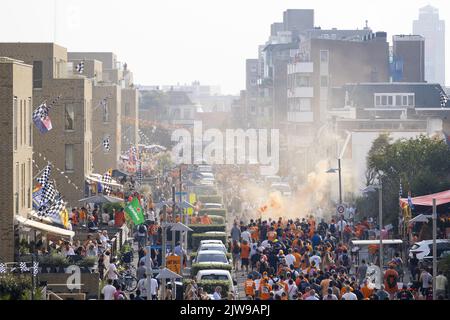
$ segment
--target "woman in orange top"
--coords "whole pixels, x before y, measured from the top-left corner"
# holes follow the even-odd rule
[[[368,283],[368,282],[366,279],[364,282],[364,285],[361,289],[361,291],[365,299],[367,299],[372,295],[373,291],[373,289],[369,288]]]
[[[246,272],[250,271],[249,270],[248,268],[249,264],[250,247],[247,241],[245,240],[244,240],[241,245],[240,247],[241,253],[240,251],[241,265],[241,270],[243,270],[245,265]]]

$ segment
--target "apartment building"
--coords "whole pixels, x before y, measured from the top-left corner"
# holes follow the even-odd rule
[[[33,109],[46,100],[49,105],[57,96],[61,97],[52,107],[50,113],[53,129],[43,134],[33,125],[34,159],[39,168],[43,168],[48,161],[65,173],[63,175],[55,172],[52,175],[58,189],[63,195],[69,206],[79,206],[78,200],[85,196],[85,177],[90,175],[92,168],[92,134],[91,129],[92,95],[92,81],[81,75],[73,73],[73,63],[68,63],[67,54],[67,49],[53,43],[0,43],[0,56],[5,56],[21,60],[33,66],[32,82],[33,88]]]
[[[10,262],[14,261],[15,244],[16,236],[14,225],[16,216],[27,217],[32,209],[32,190],[33,168],[32,158],[33,148],[33,133],[31,116],[33,99],[32,82],[32,65],[25,64],[21,61],[5,57],[0,57],[0,117],[2,121],[0,128],[0,175],[2,179],[0,186],[0,205],[2,209],[0,213],[0,262]]]

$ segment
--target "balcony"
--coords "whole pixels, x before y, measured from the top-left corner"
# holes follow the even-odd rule
[[[313,98],[314,96],[314,92],[313,87],[295,87],[297,88],[289,89],[288,90],[288,98]]]
[[[313,71],[313,62],[296,62],[294,63],[288,64],[288,74],[301,73],[312,73]]]
[[[313,112],[309,111],[307,112],[288,112],[287,114],[287,118],[289,122],[305,123],[306,122],[313,122],[314,119]]]

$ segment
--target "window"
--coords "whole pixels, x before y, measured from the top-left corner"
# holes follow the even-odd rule
[[[376,101],[375,105],[378,106],[382,105],[381,104],[381,96],[376,96]]]
[[[27,208],[31,208],[31,184],[28,184],[27,193]],[[28,179],[32,179],[32,170],[31,159],[28,159]]]
[[[65,170],[68,171],[73,171],[74,169],[74,145],[72,144],[66,144],[65,147]]]
[[[125,103],[125,111],[124,109],[125,116],[129,116],[130,114],[130,105],[129,103]]]
[[[16,175],[15,182],[16,186],[15,195],[15,213],[18,214],[19,212],[19,186],[20,182],[19,171],[19,164],[20,163],[16,162]]]
[[[109,121],[109,108],[107,100],[106,99],[102,101],[103,109],[103,121],[104,123],[108,123]]]
[[[402,104],[403,106],[407,106],[407,96],[402,96]]]
[[[65,130],[74,130],[74,109],[73,104],[66,104],[65,107]]]
[[[18,120],[18,111],[19,113],[18,106],[18,99],[15,95],[13,101],[13,117],[14,133],[13,131],[14,138],[13,136],[14,144],[14,150],[17,150],[18,144],[18,136],[17,138],[18,132],[17,122]]]
[[[328,87],[328,76],[321,76],[320,81],[321,88],[322,87]]]
[[[300,99],[300,111],[311,111],[311,99]]]
[[[396,100],[395,104],[396,106],[400,106],[403,104],[401,103],[402,97],[399,95],[398,94],[395,98],[395,102]]]
[[[321,50],[320,53],[320,61],[324,63],[328,63],[329,58],[328,54],[329,56],[329,51],[327,50]]]
[[[31,98],[28,98],[28,101],[26,113],[28,116],[27,122],[26,124],[28,128],[28,137],[27,135],[28,142],[28,146],[32,147],[32,123],[31,118],[32,112],[31,107],[32,109]]]
[[[393,106],[394,105],[393,102],[393,96],[388,96],[388,104],[389,106]]]
[[[387,96],[382,96],[381,98],[382,102],[381,105],[386,106],[387,104]]]
[[[23,101],[21,98],[20,103],[20,112],[18,134],[20,136],[19,143],[21,147],[23,143]]]
[[[33,61],[33,88],[42,88],[43,69],[42,62],[43,61]]]
[[[22,163],[21,166],[21,206],[22,208],[25,207],[25,177],[26,179],[25,172],[25,163]]]
[[[414,96],[410,95],[408,95],[408,106],[414,106]]]

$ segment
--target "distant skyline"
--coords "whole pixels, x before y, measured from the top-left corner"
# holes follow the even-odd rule
[[[429,4],[439,9],[440,20],[450,21],[450,0],[373,1],[349,0],[338,1],[326,0],[305,1],[295,0],[155,0],[148,1],[135,0],[2,0],[2,15],[0,21],[0,42],[56,42],[71,51],[114,51],[121,62],[127,62],[128,66],[134,73],[134,83],[144,85],[190,84],[196,80],[205,85],[219,85],[223,94],[238,94],[245,86],[245,58],[257,58],[257,47],[268,39],[271,22],[282,22],[282,13],[287,9],[315,9],[315,25],[327,29],[335,27],[339,29],[363,29],[366,19],[372,31],[386,31],[390,42],[393,34],[412,34],[412,21],[418,18],[419,8]],[[450,26],[446,28],[446,83],[450,86]]]

